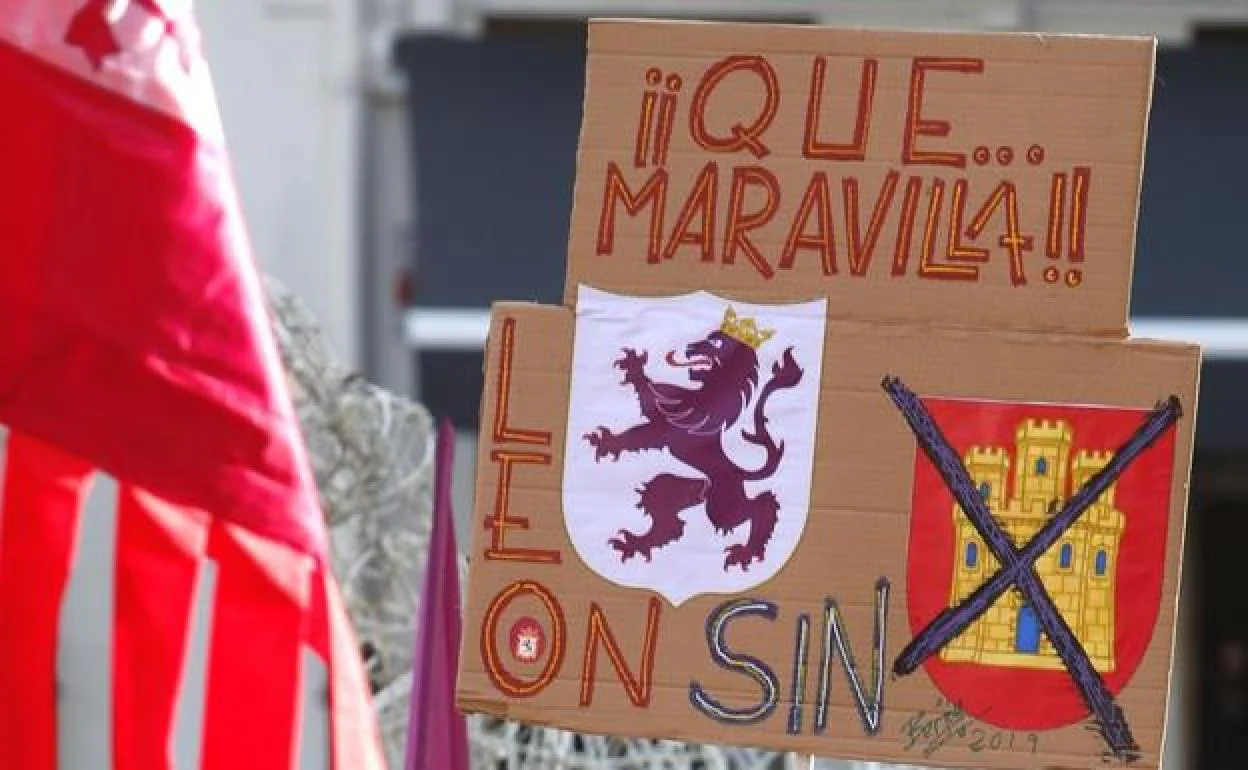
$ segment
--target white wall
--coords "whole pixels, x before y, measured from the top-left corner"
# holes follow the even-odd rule
[[[353,81],[355,36],[352,0],[208,0],[196,4],[205,54],[213,71],[219,105],[257,261],[305,301],[324,326],[334,348],[349,362],[355,363],[358,342],[357,215],[355,108],[358,97]]]
[[[77,554],[61,611],[61,633],[57,653],[59,770],[112,770],[110,706],[112,699],[111,666],[115,557],[115,482],[102,474],[96,479],[85,507]],[[216,570],[213,562],[207,559],[199,569],[189,651],[171,745],[178,770],[196,770],[199,766],[203,708],[206,689],[206,651],[210,632]],[[326,675],[324,667],[310,651],[304,651],[304,701],[299,770],[326,770],[328,766]]]

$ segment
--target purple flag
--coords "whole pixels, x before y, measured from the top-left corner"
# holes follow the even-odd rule
[[[417,628],[405,770],[469,770],[468,745],[465,719],[455,708],[454,695],[461,627],[460,592],[451,493],[455,433],[450,421],[443,421],[438,432],[435,460],[434,502],[428,559],[421,595],[420,616]]]

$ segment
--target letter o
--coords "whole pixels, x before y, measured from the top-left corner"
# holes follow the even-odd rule
[[[565,618],[561,607],[553,594],[543,584],[530,580],[520,580],[511,584],[498,593],[490,603],[483,619],[480,641],[482,659],[491,681],[499,691],[511,697],[531,697],[541,692],[554,678],[560,670],[566,650],[565,639]],[[506,670],[497,649],[496,636],[499,619],[503,611],[517,598],[526,594],[534,595],[543,604],[552,621],[550,653],[541,672],[531,680],[523,679]]]

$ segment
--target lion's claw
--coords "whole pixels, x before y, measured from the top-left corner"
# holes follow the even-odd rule
[[[600,426],[595,430],[582,436],[595,450],[595,461],[600,461],[610,455],[612,459],[618,460],[622,449],[618,444],[618,437],[604,426]]]
[[[640,552],[647,562],[651,562],[651,553],[652,547],[642,538],[626,530],[621,529],[618,533],[619,537],[612,538],[608,541],[612,548],[620,552],[620,556],[622,564]]]
[[[724,549],[726,554],[724,565],[724,570],[727,571],[730,567],[735,565],[741,567],[743,571],[748,571],[750,563],[755,560],[763,561],[763,554],[762,549],[756,550],[747,545],[735,544]]]
[[[648,360],[648,353],[644,351],[639,352],[631,348],[623,348],[621,357],[615,361],[615,365],[622,369],[627,369],[636,365],[644,365]]]
[[[614,365],[625,373],[625,384],[631,379],[641,377],[648,359],[648,353],[644,351],[639,353],[635,350],[631,348],[624,348],[620,357],[615,360]]]

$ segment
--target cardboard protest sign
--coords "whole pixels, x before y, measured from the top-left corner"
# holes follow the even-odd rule
[[[1154,45],[1141,39],[899,33],[733,24],[593,22],[565,306],[496,304],[487,353],[472,562],[458,696],[460,708],[587,732],[749,745],[821,755],[951,767],[1159,767],[1171,659],[1199,364],[1197,347],[1126,339],[1125,324]]]

